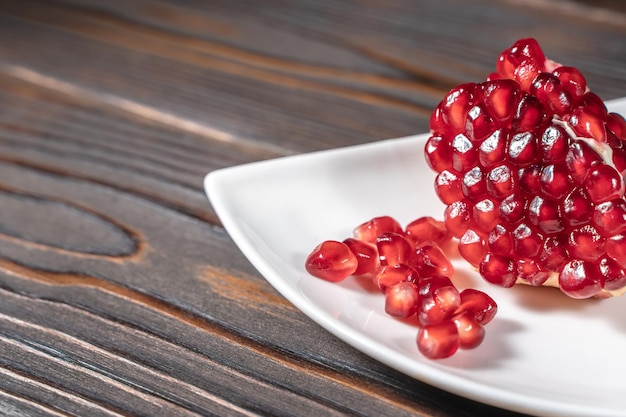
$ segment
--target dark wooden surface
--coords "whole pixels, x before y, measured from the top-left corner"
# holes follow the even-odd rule
[[[538,37],[549,56],[583,69],[590,85],[604,100],[626,95],[626,7],[619,1],[370,0],[366,1],[292,0],[162,0],[80,0],[48,1],[0,0],[0,415],[17,416],[296,416],[511,416],[518,415],[460,398],[407,377],[372,360],[324,331],[278,294],[243,257],[220,224],[202,190],[202,176],[215,169],[285,155],[358,144],[426,131],[429,112],[449,88],[461,82],[481,80],[491,69],[499,52],[519,37]]]

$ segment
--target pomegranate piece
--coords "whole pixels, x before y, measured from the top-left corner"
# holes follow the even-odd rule
[[[418,312],[418,319],[421,325],[435,324],[451,318],[454,313],[458,308],[461,301],[459,291],[452,283],[448,277],[438,276],[420,280],[418,289],[420,298]]]
[[[464,310],[452,317],[453,322],[457,328],[459,339],[459,348],[464,349],[471,349],[475,348],[481,344],[485,336],[485,328],[475,319],[470,311]]]
[[[391,266],[382,266],[375,272],[374,281],[375,285],[384,293],[388,287],[400,282],[405,281],[416,283],[420,280],[417,271],[411,266],[404,264],[398,264]]]
[[[378,250],[379,258],[381,265],[391,265],[406,264],[411,256],[413,248],[411,244],[402,234],[391,232],[387,232],[379,235],[376,239],[376,246]]]
[[[356,257],[358,262],[356,270],[353,273],[353,275],[361,275],[373,273],[379,265],[378,251],[375,245],[353,238],[346,238],[343,242],[351,251]]]
[[[358,260],[346,244],[336,241],[328,240],[315,247],[306,260],[305,265],[306,270],[312,275],[332,282],[337,282],[342,280],[353,274],[356,270],[358,265]]]
[[[456,324],[449,320],[440,323],[427,325],[421,327],[418,333],[417,340],[417,345],[420,352],[426,357],[430,359],[440,359],[452,356],[459,349],[459,333]]]
[[[417,271],[420,278],[436,276],[443,276],[452,277],[454,273],[454,267],[442,249],[435,243],[431,241],[428,241],[417,246],[411,257],[410,263]]]
[[[564,293],[575,298],[594,296],[604,297],[626,293],[622,273],[626,266],[626,182],[626,120],[619,114],[609,113],[602,99],[590,90],[583,75],[576,69],[547,60],[535,39],[521,39],[500,55],[496,63],[496,73],[489,74],[485,82],[463,84],[446,95],[431,118],[431,133],[437,152],[427,151],[431,167],[438,174],[435,188],[440,199],[445,204],[444,221],[451,234],[458,239],[459,253],[474,266],[488,282],[509,288],[519,281],[533,285],[560,285]]]

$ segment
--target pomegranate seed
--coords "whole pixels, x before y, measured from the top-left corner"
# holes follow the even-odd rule
[[[411,266],[404,264],[399,264],[391,266],[382,266],[377,269],[374,278],[375,285],[384,293],[388,287],[403,281],[415,283],[419,282],[419,276],[417,271]]]
[[[599,271],[602,276],[603,288],[609,291],[618,290],[625,286],[626,286],[626,271],[623,270],[615,260],[607,256],[603,256],[597,263]]]
[[[556,200],[562,199],[571,189],[571,182],[567,167],[564,165],[558,164],[556,165],[548,165],[543,168],[541,177],[540,186],[542,192],[549,198]]]
[[[591,262],[577,259],[574,259],[567,262],[563,267],[559,275],[559,285],[562,291],[573,298],[588,298],[597,294],[602,288],[602,275],[599,269]]]
[[[461,255],[466,260],[475,267],[477,267],[487,253],[488,249],[484,239],[472,229],[468,229],[459,240],[458,248]]]
[[[607,139],[607,135],[603,120],[591,110],[583,107],[574,109],[571,115],[568,119],[569,126],[581,137],[592,138],[600,142],[605,142]]]
[[[510,140],[507,154],[510,161],[519,166],[523,166],[531,164],[535,160],[537,151],[537,140],[532,132],[524,132],[513,135]]]
[[[460,295],[458,289],[453,285],[448,277],[440,276],[421,279],[418,287],[420,298],[420,303],[417,314],[419,322],[423,325],[440,323],[445,320],[450,319],[460,304]]]
[[[495,198],[503,198],[515,192],[518,186],[516,177],[510,166],[506,164],[502,164],[491,169],[488,174],[486,180],[487,189],[490,195]]]
[[[417,345],[420,352],[426,357],[430,359],[440,359],[450,357],[458,350],[459,344],[459,336],[457,326],[451,321],[446,321],[441,323],[424,326],[420,328],[417,338]]]
[[[491,134],[494,128],[495,124],[486,109],[481,105],[475,105],[468,111],[466,123],[466,134],[469,139],[474,142],[479,142],[481,141]]]
[[[565,162],[569,173],[574,181],[579,184],[582,184],[585,179],[590,168],[594,165],[602,163],[601,157],[587,144],[581,140],[576,140],[571,144],[567,154]]]
[[[481,84],[482,99],[487,111],[496,121],[501,126],[505,126],[510,122],[514,115],[522,94],[519,84],[509,79],[500,79],[495,81],[489,81]]]
[[[446,227],[444,222],[435,219],[432,217],[426,216],[417,219],[409,223],[405,228],[405,235],[412,240],[415,245],[428,241],[433,241],[440,246],[442,246],[450,240],[452,236]]]
[[[542,170],[544,170],[540,164],[531,164],[531,165],[520,169],[518,172],[519,180],[519,189],[529,195],[533,195],[536,194],[541,185]]]
[[[542,72],[535,77],[530,88],[530,93],[537,97],[546,109],[550,109],[551,113],[559,115],[564,115],[570,111],[573,105],[570,93],[562,87],[559,79],[556,75],[546,72]]]
[[[626,202],[623,198],[610,201],[596,205],[592,218],[593,224],[602,235],[607,237],[626,232]]]
[[[385,312],[394,317],[403,318],[407,318],[415,314],[417,310],[419,295],[417,286],[411,282],[406,281],[402,281],[386,288],[385,294]]]
[[[449,132],[459,133],[460,132],[465,132],[467,112],[473,99],[473,95],[476,85],[472,83],[468,83],[459,86],[451,90],[441,103],[441,117]]]
[[[490,198],[486,198],[476,202],[473,208],[473,214],[472,219],[478,230],[483,233],[489,233],[493,228],[499,219],[500,211],[496,201]]]
[[[500,202],[499,213],[502,219],[506,222],[511,225],[517,224],[523,217],[525,213],[526,209],[526,203],[525,199],[518,194],[512,194]]]
[[[537,63],[538,66],[542,66],[546,59],[541,48],[535,39],[529,38],[525,38],[515,42],[513,46],[505,51],[503,51],[498,60],[496,66],[497,72],[504,78],[512,79],[517,68],[525,61],[531,61]]]
[[[411,256],[413,248],[409,241],[401,234],[392,232],[387,232],[379,235],[376,239],[376,245],[378,252],[381,265],[389,265],[406,264]]]
[[[524,223],[520,223],[513,232],[513,241],[514,251],[517,256],[532,258],[536,257],[539,253],[542,247],[543,237],[529,226]]]
[[[502,129],[496,130],[481,143],[478,150],[478,158],[480,165],[484,168],[488,169],[493,167],[500,163],[504,158],[507,147],[507,132]]]
[[[556,202],[537,196],[530,202],[528,209],[528,217],[529,223],[542,232],[549,235],[559,233],[563,231],[565,227],[559,208]]]
[[[559,271],[561,267],[569,257],[569,253],[567,251],[566,244],[560,236],[549,237],[544,241],[541,253],[539,257],[541,264],[550,271]]]
[[[493,253],[488,253],[479,266],[479,270],[484,279],[491,283],[507,288],[513,286],[516,280],[514,264],[510,259]]]
[[[606,241],[606,254],[618,263],[621,268],[626,268],[626,234],[619,234],[612,237]]]
[[[426,144],[425,151],[426,158],[429,165],[432,169],[438,172],[452,168],[451,156],[452,152],[449,142],[445,141],[441,136],[431,136]]]
[[[460,237],[468,226],[473,223],[472,218],[471,203],[465,200],[453,202],[446,208],[444,214],[444,220],[447,228],[454,237]]]
[[[473,349],[480,345],[484,339],[485,335],[485,330],[481,324],[474,318],[471,312],[465,310],[453,316],[452,320],[457,328],[459,339],[459,347],[462,349]]]
[[[469,138],[463,134],[457,134],[451,142],[452,156],[452,166],[457,171],[463,172],[469,168],[476,164],[478,156],[477,153],[477,149]]]
[[[585,191],[581,188],[577,188],[564,198],[562,205],[562,213],[565,221],[568,226],[573,227],[583,225],[587,223],[591,217],[594,210],[590,200]]]
[[[585,93],[586,89],[586,81],[583,75],[576,68],[567,66],[562,66],[553,70],[553,75],[557,76],[560,81],[563,88],[567,90],[572,97],[581,97]]]
[[[380,217],[376,217],[356,227],[353,232],[354,238],[363,241],[374,244],[379,235],[389,232],[402,234],[403,230],[398,221],[389,216],[382,216]]]
[[[544,107],[536,97],[528,95],[525,95],[521,100],[516,111],[516,113],[512,121],[512,126],[516,131],[523,132],[533,130],[543,125],[548,118]]]
[[[584,182],[584,185],[592,201],[596,204],[618,198],[624,195],[625,187],[623,178],[621,174],[611,166],[603,164],[598,164],[590,169]]]
[[[497,224],[490,233],[488,237],[488,241],[489,247],[492,253],[497,254],[503,256],[508,256],[512,253],[513,249],[513,238],[512,234],[505,226],[501,224]]]
[[[466,172],[461,182],[461,186],[462,192],[465,197],[473,200],[481,197],[486,194],[486,184],[485,180],[484,175],[480,167],[474,167]]]
[[[548,126],[543,132],[541,136],[541,143],[540,143],[542,158],[543,162],[551,164],[564,162],[569,148],[569,136],[563,127],[553,124]]]
[[[341,281],[351,275],[356,271],[358,264],[358,260],[346,244],[336,241],[329,240],[321,243],[316,247],[306,259],[305,268],[311,275],[328,281],[335,282]]]
[[[492,298],[485,293],[479,290],[467,288],[460,293],[461,302],[455,313],[458,313],[464,311],[469,311],[473,314],[473,318],[480,324],[485,325],[489,323],[495,316],[497,312],[497,304]]]
[[[357,258],[358,265],[353,275],[362,275],[372,273],[375,271],[379,264],[378,257],[378,252],[375,245],[352,238],[348,238],[343,241]]]
[[[517,260],[516,265],[516,273],[519,278],[523,279],[529,283],[534,286],[540,286],[546,282],[550,275],[550,271],[537,262],[532,259],[526,258],[522,258]]]
[[[626,120],[622,115],[615,113],[608,113],[606,123],[606,128],[614,134],[618,139],[622,141],[626,141]]]
[[[568,236],[567,249],[571,256],[589,261],[593,261],[599,258],[603,254],[605,253],[605,239],[600,234],[595,227],[589,224],[576,229],[571,230]]]
[[[464,197],[462,192],[460,175],[452,169],[447,169],[440,172],[437,176],[435,182],[435,190],[440,200],[446,204],[450,204],[463,198]]]
[[[436,276],[444,276],[451,277],[454,273],[454,267],[442,249],[435,243],[431,241],[427,241],[417,246],[411,257],[410,263],[417,271],[420,278]]]

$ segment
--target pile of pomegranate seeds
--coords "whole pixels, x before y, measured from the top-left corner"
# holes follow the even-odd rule
[[[496,315],[497,307],[493,299],[481,291],[470,289],[458,290],[451,281],[454,271],[453,266],[441,247],[452,238],[444,223],[429,217],[422,217],[410,223],[403,229],[396,220],[387,215],[371,219],[355,228],[353,237],[346,239],[342,242],[329,240],[318,245],[307,258],[305,265],[307,271],[314,276],[333,282],[339,282],[350,276],[365,276],[371,278],[384,297],[384,307],[387,314],[400,319],[415,318],[420,327],[417,338],[418,349],[425,356],[432,359],[449,357],[459,349],[473,349],[481,343],[485,335],[484,326]]]
[[[463,84],[451,90],[436,108],[430,119],[431,136],[425,147],[427,162],[437,173],[435,188],[439,197],[447,206],[444,215],[446,227],[459,241],[459,251],[466,260],[476,267],[486,281],[506,287],[522,282],[537,286],[546,284],[558,287],[572,298],[604,297],[626,293],[626,201],[625,197],[626,153],[626,122],[622,116],[608,112],[602,100],[587,88],[585,78],[577,69],[557,64],[547,59],[535,39],[522,39],[500,55],[495,72],[485,82]]]

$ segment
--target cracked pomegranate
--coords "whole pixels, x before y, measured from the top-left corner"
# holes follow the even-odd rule
[[[425,146],[425,154],[430,167],[437,172],[434,190],[447,207],[443,216],[448,229],[459,241],[459,251],[466,260],[476,267],[487,281],[506,287],[519,283],[557,286],[572,298],[604,297],[626,293],[626,202],[625,195],[626,155],[626,122],[622,116],[608,112],[602,100],[587,88],[585,79],[578,69],[560,65],[546,58],[535,39],[521,39],[499,56],[496,69],[484,82],[463,84],[451,90],[437,106],[430,119],[431,135]]]
[[[305,263],[306,270],[314,276],[333,282],[339,282],[352,275],[370,278],[384,296],[384,311],[391,316],[402,319],[413,318],[420,328],[416,340],[418,350],[428,358],[437,359],[448,357],[460,349],[473,349],[483,341],[485,334],[484,325],[491,321],[497,310],[496,302],[480,290],[466,289],[460,292],[453,283],[454,267],[440,246],[451,239],[451,235],[443,222],[430,217],[421,217],[411,222],[403,229],[396,220],[388,216],[380,216],[372,219],[356,227],[352,236],[341,242],[329,240],[320,244],[310,253]],[[607,264],[607,275],[616,266]]]

